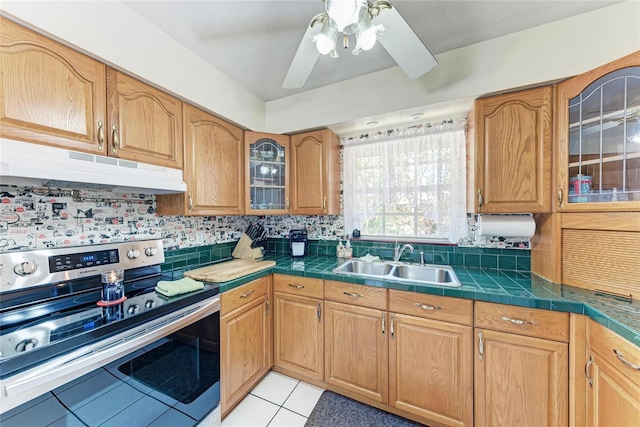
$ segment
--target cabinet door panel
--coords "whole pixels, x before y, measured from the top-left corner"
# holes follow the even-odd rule
[[[472,349],[473,343],[471,327],[391,313],[394,334],[390,339],[389,355],[390,405],[444,425],[473,426],[473,396]]]
[[[185,169],[185,177],[188,187],[188,194],[192,197],[191,214],[203,214],[212,215],[235,214],[243,214],[243,194],[242,189],[243,153],[242,130],[215,117],[185,104],[185,144],[186,148]]]
[[[587,421],[589,426],[597,426],[636,427],[640,421],[640,387],[624,376],[596,353],[595,362],[591,371],[593,378],[593,387],[588,390],[587,407]],[[631,374],[638,375],[637,371]]]
[[[483,349],[481,358],[475,359],[475,370],[476,426],[563,426],[568,424],[568,344],[553,341],[486,330],[476,329],[476,350]]]
[[[328,129],[316,131],[291,136],[292,157],[291,172],[291,199],[291,213],[301,215],[335,215],[340,213],[339,198],[339,138]]]
[[[321,300],[305,297],[274,292],[274,364],[302,375],[320,381],[324,380],[324,363],[323,350],[324,340],[322,320],[323,309]]]
[[[478,195],[476,202],[476,211],[485,213],[498,212],[551,212],[551,149],[553,88],[547,87],[477,100],[476,108],[476,183]]]
[[[265,307],[267,297],[264,295],[256,300],[237,309],[222,317],[221,322],[221,360],[222,412],[225,413],[232,409],[269,370],[270,326]]]
[[[106,94],[106,66],[84,55],[22,27],[4,18],[0,18],[1,31],[0,36],[0,61],[2,65],[0,76],[0,135],[3,137],[105,154],[107,147],[99,145],[99,121],[105,126]]]
[[[163,166],[181,169],[183,165],[182,138],[182,102],[176,98],[149,86],[133,78],[112,69],[107,69],[107,85],[109,116],[110,120],[108,127],[110,155],[130,160],[156,164]]]
[[[388,395],[388,342],[385,327],[387,313],[379,310],[331,302],[325,302],[325,361],[326,382],[367,397],[382,403],[387,403]]]

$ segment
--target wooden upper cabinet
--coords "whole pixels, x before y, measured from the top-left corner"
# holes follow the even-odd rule
[[[289,143],[289,136],[245,131],[244,135],[245,143],[245,199],[246,213],[263,215],[286,214],[290,212],[289,187],[290,180],[289,173],[290,156]]]
[[[112,69],[107,69],[107,86],[109,117],[107,126],[109,155],[130,160],[156,164],[162,166],[181,169],[183,165],[182,122],[182,102],[178,99],[122,73]]]
[[[339,138],[328,129],[291,135],[292,160],[291,165],[291,213],[302,215],[336,215],[340,213],[339,192],[340,173],[339,168]]]
[[[106,120],[106,94],[105,65],[67,47],[31,31],[0,16],[0,61],[2,69],[0,75],[0,136],[23,141],[53,145],[78,150],[106,154],[105,128]]]
[[[187,184],[187,193],[157,196],[157,209],[159,214],[168,215],[238,215],[244,212],[243,179],[243,130],[193,106],[184,103],[184,178]]]
[[[556,176],[554,209],[565,212],[570,211],[640,211],[640,51],[631,54],[558,84],[556,112],[556,137],[555,162]]]
[[[476,144],[475,211],[485,213],[536,213],[551,212],[552,123],[553,87],[543,87],[476,100],[475,108],[475,140]]]

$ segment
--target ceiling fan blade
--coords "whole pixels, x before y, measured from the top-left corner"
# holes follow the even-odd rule
[[[282,87],[286,89],[298,89],[304,87],[305,84],[320,55],[315,45],[311,40],[311,36],[315,35],[320,31],[321,25],[312,26],[317,17],[314,17],[310,22],[297,50],[286,76],[283,83]]]
[[[378,16],[374,20],[374,24],[383,24],[385,29],[379,40],[380,44],[382,45],[410,79],[415,79],[423,75],[436,66],[438,62],[428,49],[415,33],[393,5],[390,9],[381,10]]]

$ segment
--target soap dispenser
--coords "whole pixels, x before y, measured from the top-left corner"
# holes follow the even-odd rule
[[[353,254],[351,244],[349,238],[347,238],[346,247],[345,245],[344,253],[345,251],[344,256],[346,258],[352,258]]]
[[[340,238],[339,244],[337,246],[336,251],[337,257],[342,258],[346,257],[345,256],[345,248]]]

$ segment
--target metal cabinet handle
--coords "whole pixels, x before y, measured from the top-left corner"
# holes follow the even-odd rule
[[[478,210],[481,210],[483,203],[482,189],[478,189],[478,194],[477,198],[478,206]]]
[[[296,289],[301,289],[305,287],[304,285],[294,284],[290,284],[292,283],[288,284],[288,286]]]
[[[249,291],[241,295],[240,294],[240,298],[246,298],[254,293],[256,291],[253,289]]]
[[[483,360],[484,352],[484,348],[482,331],[479,334],[478,332],[479,342],[479,359],[482,360]]]
[[[382,326],[382,333],[384,336],[385,332],[385,314],[383,313],[381,314]]]
[[[560,185],[557,194],[557,198],[559,207],[562,207],[563,205],[563,187],[564,186]]]
[[[120,142],[118,134],[116,124],[112,125],[112,149],[113,153],[117,153],[119,148],[120,148]]]
[[[327,200],[326,195],[323,199],[323,212],[327,213],[326,212],[327,210],[326,207],[326,198]]]
[[[589,375],[590,368],[593,364],[593,356],[590,356],[588,361],[586,362],[585,367],[585,376],[587,379],[589,383],[590,387],[593,387],[593,378]]]
[[[394,326],[395,318],[393,315],[390,320],[390,333],[391,339],[394,339],[395,335],[395,330]]]
[[[104,146],[105,134],[104,128],[104,124],[102,120],[98,120],[98,147],[99,151],[103,151]]]
[[[364,297],[364,295],[362,294],[355,293],[351,293],[344,291],[343,294],[347,295],[347,296],[356,298],[359,297]]]
[[[618,359],[623,363],[629,367],[635,370],[640,371],[640,366],[637,365],[627,360],[622,354],[622,353],[615,349],[613,351]]]
[[[425,310],[441,310],[441,307],[437,306],[434,306],[423,304],[417,302],[413,304],[415,305],[413,306],[419,307]]]
[[[290,204],[289,199],[286,199],[286,210],[289,210],[290,208]]]
[[[268,316],[270,307],[270,302],[268,296],[265,300],[265,316]]]
[[[538,323],[534,321],[530,321],[518,319],[514,319],[509,317],[503,316],[501,319],[501,320],[510,322],[517,325],[524,325],[528,324],[533,325],[537,325]]]
[[[321,305],[319,302],[317,305],[317,314],[318,322],[321,323]]]
[[[193,199],[191,194],[189,192],[188,197],[188,209],[190,212],[193,208]]]

